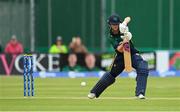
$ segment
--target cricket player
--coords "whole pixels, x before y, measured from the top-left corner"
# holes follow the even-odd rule
[[[139,53],[138,50],[135,49],[133,43],[131,42],[132,36],[132,35],[129,31],[127,24],[125,24],[121,21],[119,16],[117,15],[113,15],[108,18],[109,32],[108,39],[109,41],[112,45],[116,53],[113,63],[112,63],[110,71],[105,73],[97,83],[92,89],[88,95],[88,98],[92,99],[97,98],[98,98],[105,89],[115,82],[115,78],[124,70],[124,66],[123,47],[123,43],[129,42],[130,46],[131,55],[132,63],[133,68],[136,70],[137,74],[136,81],[136,85],[135,96],[140,99],[145,99],[146,86],[147,82],[148,74],[148,63],[144,60],[142,58],[138,53]]]

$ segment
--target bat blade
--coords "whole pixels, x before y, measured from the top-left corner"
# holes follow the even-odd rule
[[[123,48],[124,62],[125,67],[124,71],[127,72],[131,72],[133,70],[131,58],[131,54],[129,42],[127,42],[123,44]]]

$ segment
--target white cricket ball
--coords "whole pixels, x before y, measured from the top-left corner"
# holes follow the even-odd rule
[[[81,82],[81,86],[86,86],[86,82]]]

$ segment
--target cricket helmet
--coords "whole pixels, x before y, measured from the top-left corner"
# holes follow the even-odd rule
[[[112,15],[108,18],[107,23],[110,25],[119,25],[117,24],[121,23],[120,16],[116,14]]]

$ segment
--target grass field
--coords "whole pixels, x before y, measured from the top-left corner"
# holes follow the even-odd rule
[[[134,79],[126,78],[118,78],[115,84],[106,90],[99,99],[90,100],[86,97],[91,87],[95,84],[98,79],[96,78],[77,78],[73,79],[67,78],[44,78],[46,79],[39,78],[35,79],[35,97],[28,98],[23,96],[23,78],[19,76],[13,76],[9,77],[1,76],[0,79],[0,111],[47,111],[74,112],[72,111],[80,112],[84,112],[91,111],[96,112],[105,111],[109,112],[130,111],[180,111],[180,78],[149,78],[148,82],[147,95],[147,100],[139,100],[134,97],[134,93],[135,83]],[[87,81],[87,86],[83,87],[80,86],[81,81]]]

